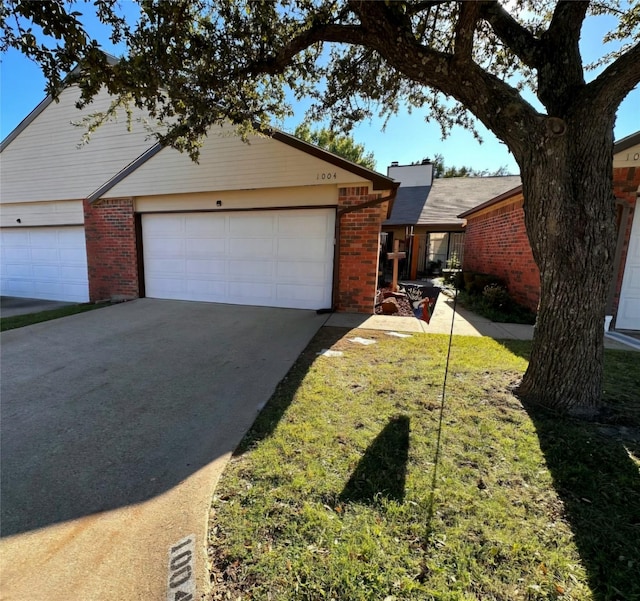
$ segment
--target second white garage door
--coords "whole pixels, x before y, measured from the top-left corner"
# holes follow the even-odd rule
[[[331,209],[310,209],[224,213],[147,214],[142,216],[145,285],[147,297],[293,308],[316,309],[331,307],[333,268],[335,211]]]
[[[0,289],[1,295],[74,302],[85,302],[89,300],[89,293],[85,236],[83,226],[71,226],[67,227],[45,227],[1,228],[0,233],[0,270],[1,274]]]
[[[628,250],[617,316],[616,317],[616,329],[640,330],[640,204],[635,210]]]

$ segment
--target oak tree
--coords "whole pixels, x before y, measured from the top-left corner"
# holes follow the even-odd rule
[[[594,414],[601,396],[605,302],[611,282],[616,231],[612,185],[613,126],[618,105],[640,80],[639,4],[611,0],[589,1],[513,0],[509,2],[428,0],[367,2],[360,0],[184,0],[179,2],[140,0],[140,19],[130,24],[118,12],[117,0],[96,0],[91,4],[5,0],[0,15],[3,31],[2,48],[15,47],[40,63],[54,94],[64,74],[79,63],[69,80],[79,83],[86,102],[104,85],[118,100],[145,108],[168,128],[160,135],[163,142],[197,156],[198,142],[212,124],[229,119],[245,131],[291,114],[288,97],[314,98],[310,118],[330,117],[332,125],[348,131],[349,125],[374,113],[393,114],[400,106],[427,109],[445,128],[455,123],[472,127],[475,117],[508,146],[520,167],[525,201],[525,221],[533,253],[541,274],[541,298],[529,366],[518,390],[523,399],[576,414]],[[607,38],[620,41],[620,50],[602,57],[599,74],[588,80],[578,44],[586,17],[595,13],[612,15],[619,25]],[[88,5],[112,28],[112,40],[126,42],[127,56],[113,65],[83,29],[78,11]],[[540,109],[529,101],[528,89],[538,98]]]

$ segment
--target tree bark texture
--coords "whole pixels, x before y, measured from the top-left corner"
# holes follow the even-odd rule
[[[568,121],[546,123],[548,131],[539,139],[532,139],[527,157],[519,157],[523,182],[525,222],[534,257],[540,269],[541,285],[540,302],[529,366],[517,392],[523,400],[575,415],[588,416],[597,413],[602,391],[604,320],[607,295],[611,284],[615,246],[615,206],[611,180],[612,166],[612,120],[605,117],[579,115]]]

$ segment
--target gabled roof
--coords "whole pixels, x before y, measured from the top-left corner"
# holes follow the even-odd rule
[[[110,106],[111,98],[104,90],[84,110],[78,110],[75,105],[81,94],[77,86],[69,85],[60,92],[58,103],[48,96],[7,136],[0,146],[1,153],[0,172],[2,179],[2,203],[13,203],[87,199],[95,201],[116,188],[121,189],[124,182],[157,155],[180,154],[172,149],[163,147],[154,140],[144,123],[146,115],[136,109],[130,132],[126,122],[108,122],[97,129],[87,144],[81,145],[83,128],[72,125],[92,113],[105,110]],[[364,181],[371,182],[374,190],[395,190],[398,184],[392,179],[342,158],[283,132],[275,130],[267,132],[270,136],[269,140],[286,145],[290,160],[296,152],[304,153],[306,165],[316,162],[327,171],[336,169],[339,178],[331,183],[353,185]],[[267,139],[256,136],[252,146],[256,147]],[[292,169],[285,163],[276,165],[281,172]],[[228,157],[223,157],[231,168],[236,164]],[[192,165],[189,160],[184,169],[192,173]],[[311,184],[308,176],[303,185]],[[260,165],[250,167],[255,171]]]
[[[141,110],[134,113],[130,128],[126,118],[105,123],[92,134],[89,144],[82,144],[84,128],[75,125],[92,114],[108,110],[113,100],[104,89],[96,96],[91,104],[81,110],[75,108],[80,96],[79,86],[69,85],[60,92],[58,103],[48,97],[6,138],[1,147],[0,162],[0,176],[2,180],[2,203],[42,202],[70,200],[81,200],[149,149],[155,141],[149,139],[150,133],[143,121],[145,115]]]
[[[384,222],[384,226],[399,225],[422,225],[461,226],[464,220],[458,216],[461,212],[476,206],[520,184],[520,176],[497,176],[495,177],[477,177],[435,178],[430,187],[400,187],[394,205],[391,217]]]
[[[619,153],[627,149],[640,143],[640,131],[638,131],[625,137],[614,143],[613,151],[614,155]]]
[[[394,190],[399,185],[393,179],[343,158],[319,147],[301,140],[294,136],[278,130],[273,130],[265,133],[270,139],[275,140],[331,165],[335,166],[356,176],[372,182],[374,190]],[[172,148],[166,148],[156,143],[88,196],[87,201],[94,202],[103,197],[116,186],[125,180],[156,155],[162,151],[171,152]]]
[[[478,205],[473,207],[458,215],[461,218],[466,218],[470,215],[480,210],[484,209],[523,192],[521,184],[511,189],[506,191]],[[640,143],[640,130],[614,143],[613,153],[616,154]]]
[[[50,93],[0,142],[0,153],[16,138],[54,101],[54,97]],[[62,88],[68,87],[70,79],[78,72],[79,67],[77,65],[64,79],[62,83]],[[103,51],[109,64],[114,65],[118,63],[119,59],[112,55]]]
[[[424,186],[404,187],[400,186],[395,199],[391,216],[383,224],[388,226],[416,224],[419,219],[432,186]]]
[[[476,212],[522,193],[522,184],[499,195],[464,212],[459,215],[460,218],[465,218],[472,214]]]

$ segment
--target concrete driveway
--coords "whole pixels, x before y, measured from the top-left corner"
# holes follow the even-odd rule
[[[226,461],[276,386],[327,317],[306,311],[144,299],[2,333],[1,531],[0,598],[7,600],[198,600],[208,587],[205,550],[208,513],[212,492]]]

